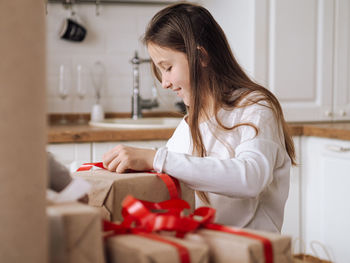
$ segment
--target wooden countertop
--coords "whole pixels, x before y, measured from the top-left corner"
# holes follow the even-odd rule
[[[57,125],[49,127],[48,138],[48,143],[56,143],[79,142],[94,142],[113,141],[156,140],[168,140],[174,132],[174,129],[151,129],[137,130],[104,128],[92,127],[88,125],[74,125],[60,126]]]
[[[53,143],[89,142],[118,141],[149,140],[166,140],[170,138],[173,133],[174,129],[158,129],[134,130],[103,128],[92,127],[88,125],[75,125],[70,125],[62,126],[54,125],[50,125],[48,131],[48,142]],[[350,121],[346,122],[320,123],[289,123],[292,136],[312,136],[345,140],[350,140]]]
[[[307,136],[313,136],[320,137],[337,139],[344,140],[350,140],[350,121],[346,121],[348,122],[341,122],[323,123],[303,124],[302,127],[302,135]]]

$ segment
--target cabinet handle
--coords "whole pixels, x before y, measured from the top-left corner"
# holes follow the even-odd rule
[[[327,110],[324,112],[325,116],[329,117],[333,116],[333,112],[329,110]]]
[[[336,145],[327,145],[326,148],[331,151],[336,152],[348,152],[350,151],[350,147],[344,147]]]
[[[343,117],[346,116],[346,111],[342,109],[342,110],[339,111],[339,115]]]

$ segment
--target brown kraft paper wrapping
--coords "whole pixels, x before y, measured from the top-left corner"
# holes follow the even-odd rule
[[[8,263],[24,262],[29,263],[47,263],[47,227],[45,211],[46,199],[46,156],[45,147],[47,138],[46,127],[46,102],[45,97],[46,93],[45,68],[45,6],[43,1],[33,0],[12,0],[10,1],[0,1],[0,52],[1,56],[0,67],[0,120],[1,124],[0,131],[0,205],[1,209],[0,224],[0,261]]]
[[[193,234],[186,235],[186,239],[198,241],[208,245],[210,250],[210,262],[220,263],[224,263],[228,262],[233,263],[265,263],[263,248],[261,241],[254,239],[229,233],[218,231],[202,229]],[[271,241],[273,249],[273,262],[284,263],[288,263],[293,262],[291,251],[291,237],[282,235],[276,233],[246,229],[240,229],[243,231],[256,234],[267,238]]]
[[[101,217],[99,210],[90,206],[78,203],[49,204],[46,209],[49,223],[50,243],[50,262],[55,263],[103,263],[105,262],[104,258]]]
[[[101,207],[104,219],[114,221],[122,221],[121,208],[122,201],[127,195],[131,195],[138,199],[154,202],[159,202],[169,200],[169,194],[166,186],[164,182],[154,174],[148,173],[135,173],[119,174],[101,169],[96,170],[76,172],[73,176],[83,178],[92,184],[92,189],[89,194],[89,205],[97,207]],[[195,205],[194,196],[194,191],[189,188],[184,184],[180,182],[182,195],[181,198],[189,203],[191,207],[191,211],[193,211]]]
[[[180,263],[180,258],[177,250],[174,246],[144,237],[130,234],[131,235],[119,235],[108,239],[106,243],[106,252],[108,263]],[[208,247],[204,244],[195,241],[191,241],[172,237],[166,237],[162,235],[161,237],[168,239],[181,245],[186,247],[189,253],[191,263],[207,263],[209,258],[208,255]]]

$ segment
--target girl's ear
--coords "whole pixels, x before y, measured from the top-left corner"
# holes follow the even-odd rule
[[[207,52],[203,47],[199,46],[197,48],[199,55],[199,57],[201,64],[202,67],[207,67],[207,66],[209,63],[209,56]]]

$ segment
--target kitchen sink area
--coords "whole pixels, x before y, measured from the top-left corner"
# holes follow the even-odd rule
[[[165,129],[174,128],[174,130],[183,118],[169,117],[146,117],[144,118],[135,119],[127,118],[112,118],[106,119],[99,121],[90,121],[88,125],[95,127],[107,128],[126,129]]]

